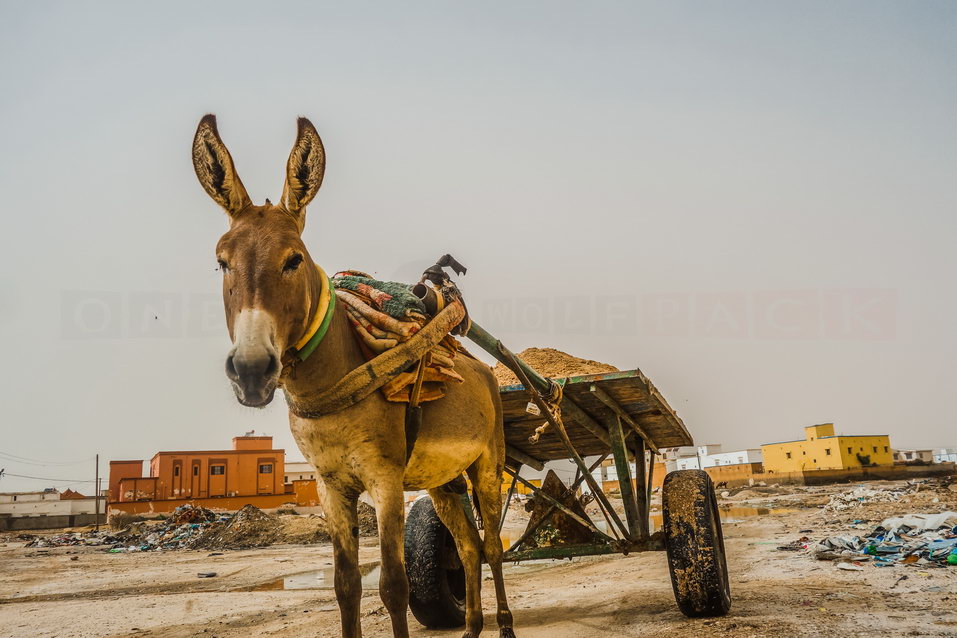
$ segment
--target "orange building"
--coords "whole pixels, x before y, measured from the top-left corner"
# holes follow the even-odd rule
[[[171,511],[185,502],[221,509],[237,509],[248,503],[263,508],[276,507],[288,501],[307,506],[317,504],[315,481],[297,481],[284,485],[284,449],[272,449],[272,436],[242,436],[233,438],[232,450],[159,452],[150,459],[149,476],[142,476],[143,460],[110,462],[109,503],[110,509],[135,513]]]

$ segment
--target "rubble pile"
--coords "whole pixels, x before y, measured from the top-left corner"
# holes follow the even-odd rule
[[[252,505],[246,505],[233,516],[221,524],[208,527],[197,537],[191,541],[190,548],[215,550],[224,549],[241,549],[271,545],[279,540],[282,530],[282,525],[277,516],[267,514]]]
[[[119,531],[83,532],[66,533],[53,536],[37,536],[26,546],[31,547],[52,547],[72,545],[100,546],[107,545],[115,552],[131,552],[191,548],[193,544],[209,528],[232,518],[227,514],[218,514],[206,508],[183,505],[174,510],[171,516],[157,525],[151,525],[145,521],[135,522]]]
[[[170,517],[157,523],[146,521],[133,522],[119,531],[108,530],[64,533],[53,535],[23,535],[20,540],[29,541],[26,547],[101,546],[113,553],[140,552],[185,549],[208,550],[241,549],[266,546],[278,543],[310,544],[330,541],[325,518],[313,515],[307,517],[270,515],[251,505],[247,505],[234,514],[217,513],[205,508],[184,505],[177,508]],[[374,508],[359,502],[359,533],[363,536],[377,536],[377,524]]]

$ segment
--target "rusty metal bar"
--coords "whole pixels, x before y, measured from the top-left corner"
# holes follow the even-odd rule
[[[636,494],[636,490],[632,483],[623,430],[620,417],[613,416],[609,418],[609,432],[611,436],[611,445],[616,469],[618,476],[619,488],[628,525],[628,539],[633,540],[639,537],[640,523],[639,509]],[[640,461],[636,454],[636,471]]]
[[[597,534],[612,542],[617,540],[598,529],[592,521],[586,518],[583,518],[556,499],[516,473],[512,473],[508,467],[504,470],[527,487],[531,489],[535,494],[542,497],[574,520],[587,527]],[[543,517],[542,521],[546,520]]]
[[[509,551],[504,554],[503,560],[511,562],[518,562],[527,560],[546,559],[564,559],[581,556],[600,555],[619,553],[627,554],[631,552],[660,551],[664,549],[664,542],[660,535],[656,535],[642,541],[620,543],[618,547],[610,544],[570,545],[565,545],[537,548],[520,551]]]
[[[511,458],[538,471],[542,471],[544,468],[544,462],[525,453],[510,445],[506,444],[506,456]]]
[[[659,450],[654,442],[641,426],[637,424],[617,402],[601,388],[595,384],[591,384],[589,388],[592,393],[603,403],[613,410],[620,417],[645,441],[646,445],[656,453]]]

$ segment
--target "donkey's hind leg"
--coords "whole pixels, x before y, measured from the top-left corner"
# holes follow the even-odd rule
[[[484,553],[491,570],[496,591],[497,609],[497,620],[501,638],[515,638],[512,615],[507,602],[503,571],[503,549],[499,529],[501,517],[501,480],[503,469],[503,462],[495,459],[490,451],[486,451],[467,471],[477,497],[484,524]]]
[[[466,515],[459,495],[445,491],[441,487],[428,490],[437,514],[442,522],[452,535],[465,572],[466,620],[466,630],[462,638],[477,638],[482,630],[484,622],[481,599],[481,569],[480,540],[478,532]]]

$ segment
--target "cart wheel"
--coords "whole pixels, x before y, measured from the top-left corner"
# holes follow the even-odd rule
[[[712,482],[707,473],[701,470],[681,470],[667,474],[664,481],[662,501],[665,543],[674,593],[679,608],[688,617],[720,616],[728,613],[731,603],[728,572],[720,519]]]
[[[410,591],[409,606],[418,623],[430,628],[455,628],[465,624],[465,574],[451,534],[436,514],[431,498],[423,497],[415,501],[406,520],[404,548],[406,568]]]

